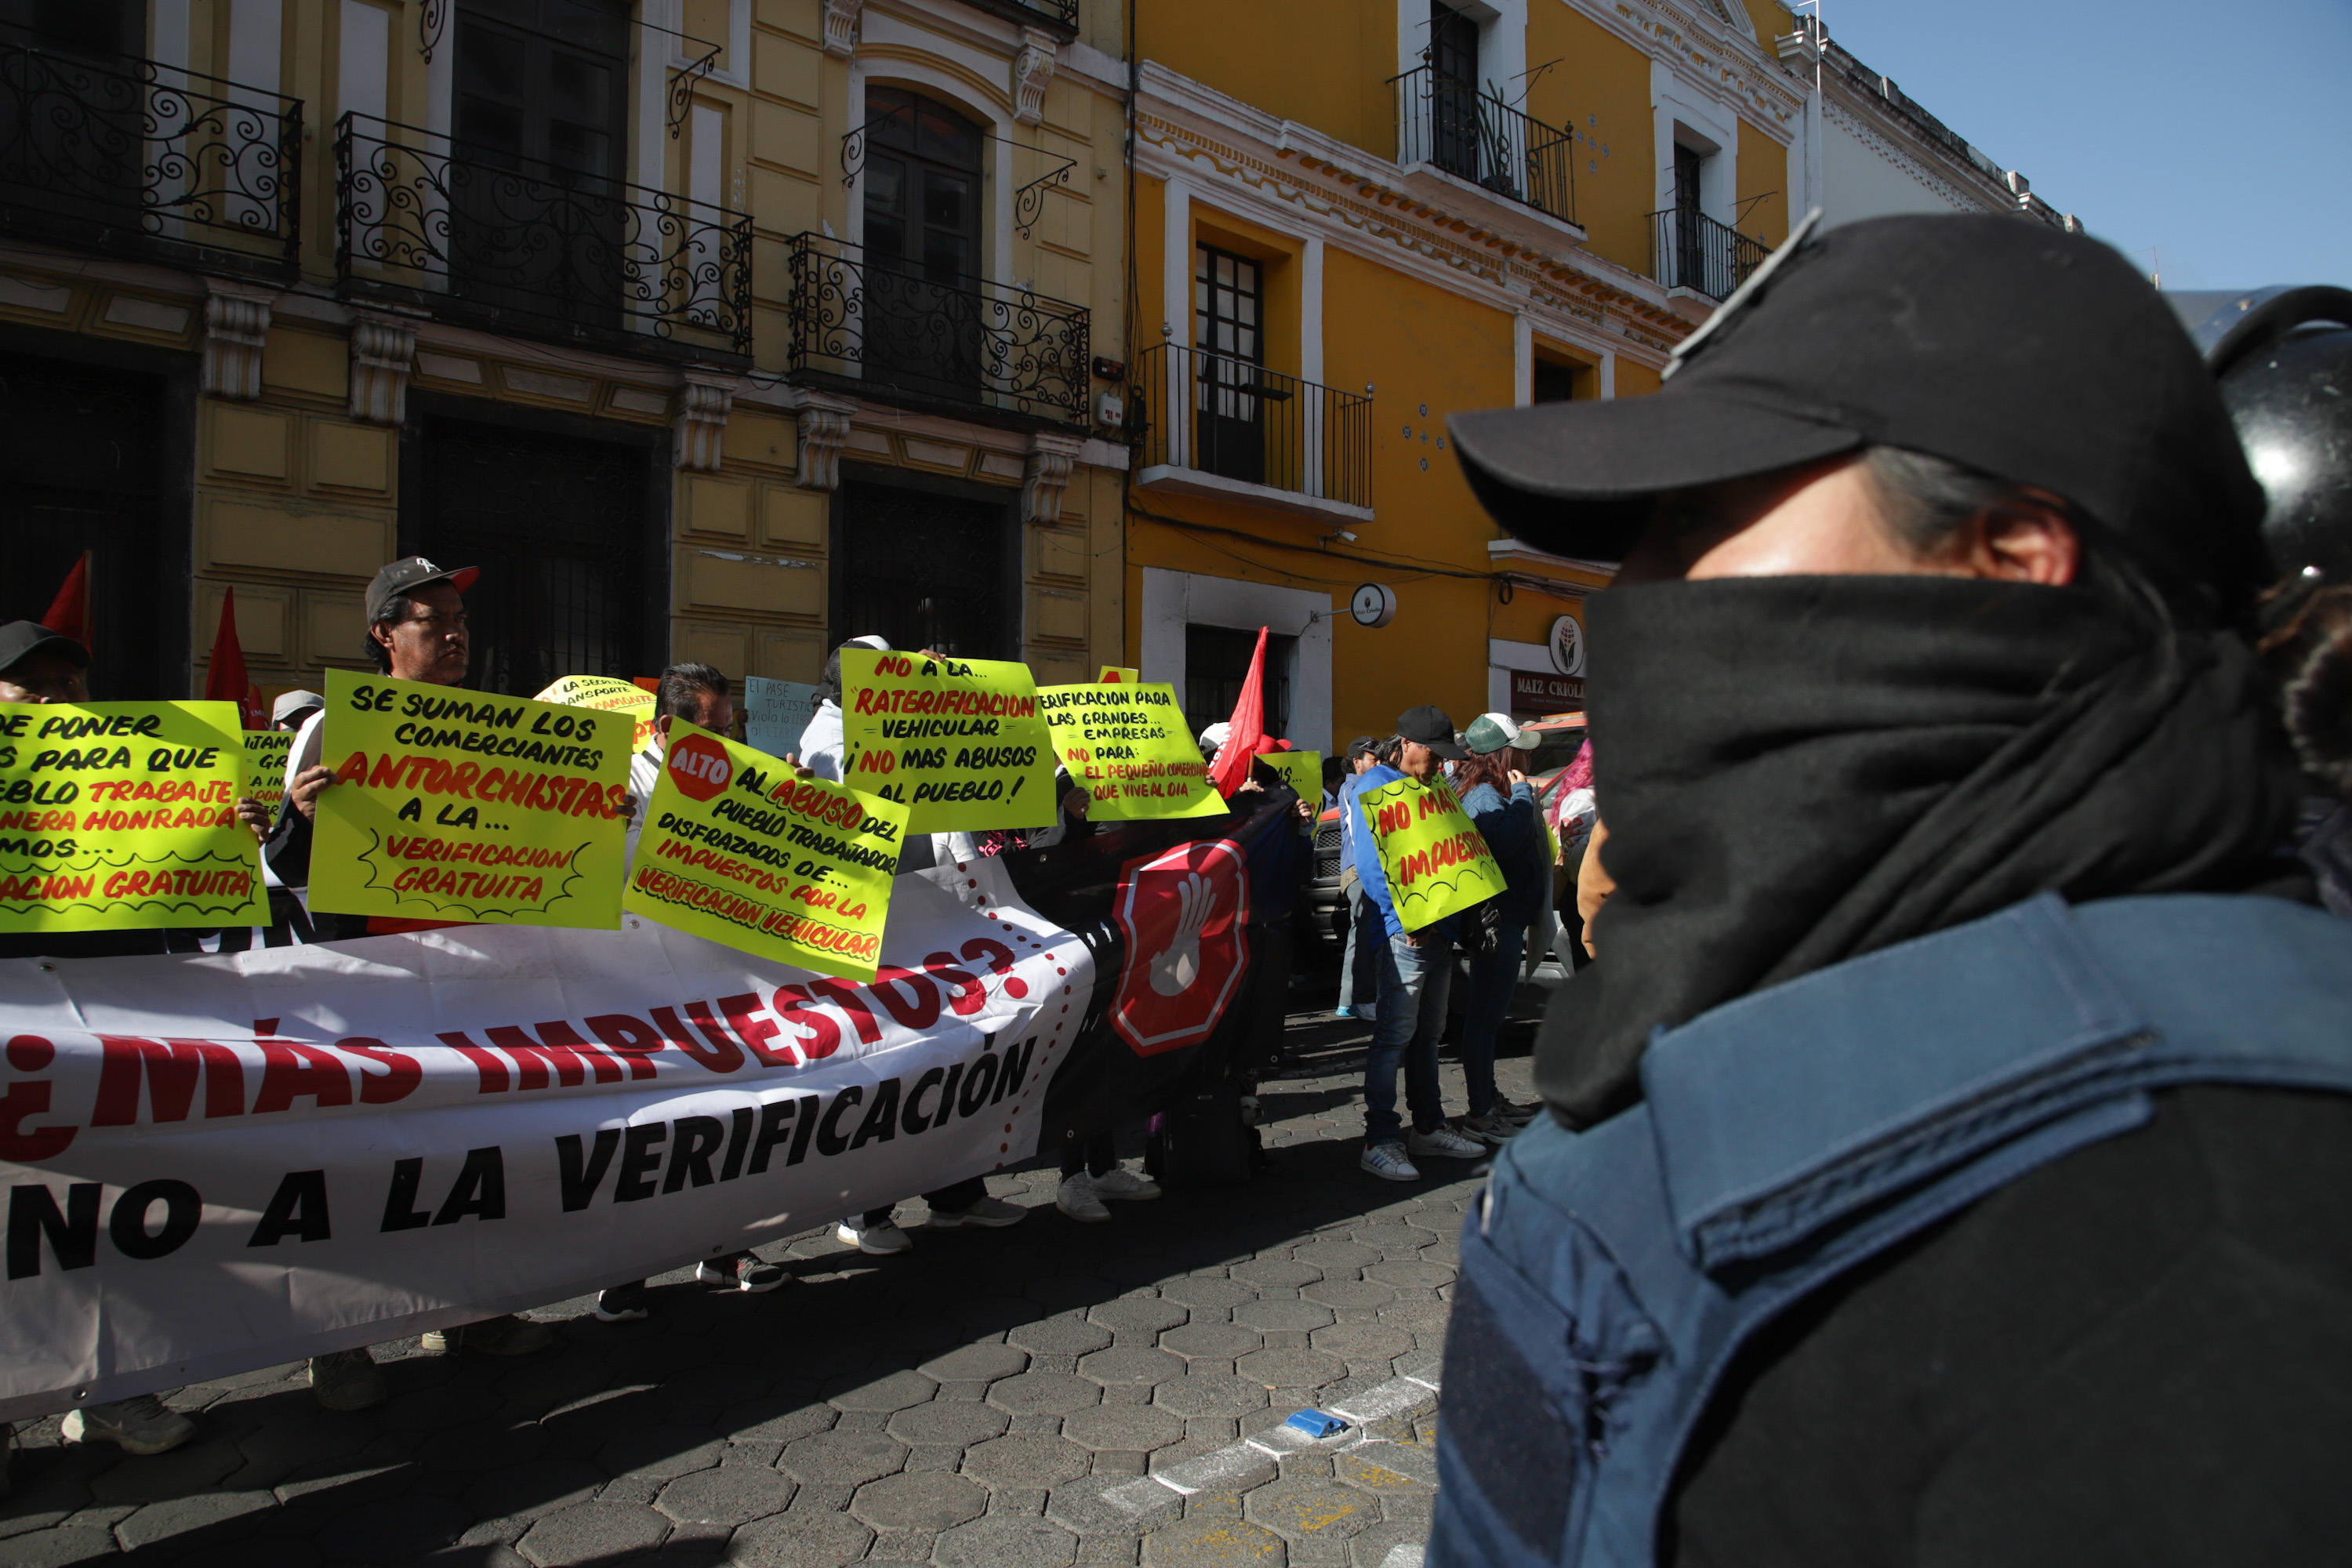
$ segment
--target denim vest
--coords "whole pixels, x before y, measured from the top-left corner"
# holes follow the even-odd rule
[[[2147,1122],[2151,1090],[2195,1082],[2352,1092],[2352,922],[2273,898],[2172,895],[2069,906],[2053,895],[1744,997],[1654,1038],[1643,1064],[1644,1102],[1580,1135],[1543,1119],[1508,1144],[1466,1222],[1445,1357],[1437,1514],[1429,1561],[1444,1566],[1652,1565],[1659,1523],[1687,1438],[1735,1352],[1764,1323],[1828,1281],[2039,1165]]]

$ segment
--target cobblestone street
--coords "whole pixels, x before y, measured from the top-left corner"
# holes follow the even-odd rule
[[[520,1360],[425,1356],[415,1339],[378,1347],[394,1397],[361,1415],[322,1411],[293,1364],[185,1389],[168,1400],[200,1422],[195,1440],[159,1458],[61,1444],[55,1417],[20,1429],[13,1495],[0,1501],[0,1563],[28,1567],[101,1559],[261,1568],[342,1563],[562,1564],[934,1563],[945,1568],[1051,1568],[1070,1563],[1417,1565],[1433,1499],[1437,1373],[1463,1211],[1475,1186],[1465,1166],[1428,1161],[1421,1183],[1391,1184],[1359,1172],[1361,1049],[1369,1029],[1318,1012],[1292,1016],[1287,1073],[1264,1086],[1265,1132],[1274,1168],[1244,1187],[1115,1206],[1112,1224],[1080,1226],[1053,1208],[1055,1171],[1033,1165],[992,1179],[992,1191],[1033,1210],[1025,1223],[998,1231],[919,1229],[920,1202],[900,1207],[916,1248],[900,1258],[866,1258],[817,1231],[766,1249],[798,1282],[766,1296],[718,1293],[677,1273],[656,1280],[651,1321],[600,1324],[584,1297],[529,1314],[556,1330],[556,1346]],[[1306,1405],[1352,1414],[1353,1429],[1322,1445],[1274,1428]],[[1503,1093],[1529,1100],[1525,1025],[1506,1032]],[[1447,1060],[1448,1111],[1460,1111],[1461,1070]]]

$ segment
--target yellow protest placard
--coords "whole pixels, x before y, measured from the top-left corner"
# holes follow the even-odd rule
[[[0,704],[0,931],[63,931],[267,924],[270,917],[259,873],[258,843],[235,815],[246,766],[237,705],[223,701]]]
[[[1054,752],[1028,667],[1015,662],[924,658],[919,655],[850,647],[842,650],[843,710],[845,747],[842,782],[908,807],[908,832],[929,833],[1045,826],[1055,821]]]
[[[1262,752],[1257,760],[1267,764],[1282,774],[1303,801],[1320,808],[1323,795],[1321,755],[1318,752],[1294,751]]]
[[[310,903],[316,910],[398,919],[615,929],[619,922],[630,742],[630,718],[529,700],[330,670],[321,762],[336,769],[338,782],[320,796],[311,863]]]
[[[563,705],[584,707],[601,712],[627,714],[634,725],[630,744],[631,753],[643,750],[652,734],[656,705],[656,695],[631,680],[610,677],[570,676],[556,680],[537,695],[535,700]]]
[[[1102,667],[1097,678],[1097,683],[1112,683],[1137,684],[1140,682],[1139,668],[1107,665]]]
[[[624,907],[671,927],[761,957],[863,982],[874,979],[908,813],[905,807],[819,778],[803,779],[766,753],[675,721],[624,898]]]
[[[284,795],[285,773],[296,733],[289,731],[245,731],[242,735],[247,768],[243,795],[276,811]]]
[[[1434,777],[1425,782],[1404,778],[1359,795],[1401,926],[1410,932],[1504,892],[1507,879],[1481,834],[1464,811],[1450,786]]]
[[[1067,684],[1037,689],[1037,702],[1060,760],[1075,783],[1091,794],[1090,819],[1103,821],[1219,815],[1227,809],[1204,765],[1170,684]]]

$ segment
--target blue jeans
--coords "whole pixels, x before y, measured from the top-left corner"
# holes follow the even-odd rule
[[[1396,1076],[1401,1056],[1405,1068],[1407,1100],[1416,1131],[1431,1131],[1444,1121],[1438,1063],[1438,1041],[1445,1022],[1452,976],[1452,939],[1424,936],[1421,946],[1409,945],[1402,936],[1391,936],[1365,956],[1377,960],[1377,1018],[1367,1060],[1364,1090],[1367,1146],[1401,1140],[1402,1125],[1396,1110]]]
[[[1338,1006],[1352,1008],[1366,998],[1360,996],[1358,969],[1360,953],[1367,953],[1371,943],[1379,940],[1379,932],[1369,928],[1379,921],[1378,907],[1368,903],[1360,881],[1350,881],[1346,895],[1348,926],[1339,992]],[[1372,963],[1368,956],[1362,965],[1368,975],[1373,968]]]
[[[1496,1037],[1515,992],[1528,922],[1504,921],[1499,924],[1496,949],[1471,954],[1471,977],[1461,1044],[1461,1058],[1465,1078],[1469,1113],[1475,1118],[1492,1111],[1496,1097],[1494,1065]]]

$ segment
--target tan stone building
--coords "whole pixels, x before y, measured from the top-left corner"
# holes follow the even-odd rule
[[[475,685],[526,695],[563,673],[643,675],[686,658],[741,674],[814,679],[833,640],[869,630],[1073,679],[1120,653],[1122,440],[1098,425],[1122,362],[1125,84],[1116,5],[1046,0],[6,0],[0,11],[0,531],[9,553],[0,616],[37,617],[75,559],[91,556],[101,697],[200,691],[226,590],[257,681],[278,689],[362,664],[361,590],[397,553],[477,565]]]

